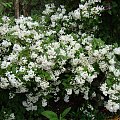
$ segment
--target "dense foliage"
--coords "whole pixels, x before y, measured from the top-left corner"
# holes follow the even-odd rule
[[[34,16],[35,20],[30,17],[21,16],[17,19],[4,16],[1,18],[0,25],[0,98],[1,120],[34,120],[45,119],[42,114],[51,120],[61,119],[59,120],[65,120],[65,116],[68,114],[68,120],[85,120],[104,120],[102,114],[106,113],[119,113],[120,109],[120,60],[119,62],[120,54],[120,48],[118,44],[114,44],[112,43],[108,45],[106,41],[110,36],[105,37],[105,31],[101,31],[102,27],[100,27],[103,19],[105,20],[102,15],[104,15],[106,11],[105,5],[104,5],[98,0],[90,0],[88,1],[82,0],[80,4],[70,8],[65,8],[70,3],[64,2],[65,6],[55,3],[57,7],[53,4],[46,4],[45,9],[39,17]]]
[[[97,36],[99,36],[108,44],[115,43],[116,41],[119,45],[120,43],[120,39],[119,41],[120,37],[120,33],[119,35],[120,27],[119,25],[120,21],[120,8],[119,10],[120,5],[120,1],[118,0],[104,0],[102,4],[104,5],[105,9],[104,13],[102,15],[102,24],[98,27],[100,28],[100,32],[98,33],[101,33]]]

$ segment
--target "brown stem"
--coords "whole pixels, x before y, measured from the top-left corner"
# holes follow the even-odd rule
[[[15,9],[15,17],[18,18],[19,18],[20,14],[19,9],[19,0],[15,0],[15,5],[14,3],[15,7],[14,5]]]

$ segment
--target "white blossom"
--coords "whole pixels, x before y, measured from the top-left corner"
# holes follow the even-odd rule
[[[42,99],[42,106],[45,107],[47,106],[47,100],[46,99]]]
[[[107,104],[104,106],[111,112],[118,112],[116,111],[120,109],[120,107],[119,103],[116,103],[111,100],[108,100]]]
[[[115,54],[120,55],[120,47],[116,48],[115,47],[114,52]]]

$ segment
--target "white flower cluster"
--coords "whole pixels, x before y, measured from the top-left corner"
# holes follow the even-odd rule
[[[56,103],[60,98],[58,93],[63,92],[64,94],[64,101],[69,103],[69,98],[74,92],[77,96],[80,93],[84,94],[84,99],[88,100],[89,98],[90,87],[93,80],[97,78],[101,70],[105,75],[107,80],[100,87],[100,88],[104,95],[110,95],[110,100],[119,100],[119,96],[115,94],[120,92],[120,73],[119,66],[116,64],[120,62],[117,60],[116,55],[120,55],[120,48],[115,48],[114,45],[106,45],[100,40],[94,38],[93,34],[87,35],[88,31],[86,29],[86,33],[82,33],[81,29],[84,29],[84,25],[87,22],[78,24],[76,20],[82,21],[81,14],[85,17],[91,19],[92,16],[94,20],[99,14],[104,9],[97,6],[92,7],[93,2],[86,2],[85,4],[81,4],[78,9],[74,11],[67,14],[64,6],[60,6],[56,11],[54,11],[55,7],[54,5],[46,5],[46,10],[42,12],[44,14],[41,18],[40,22],[34,22],[31,17],[25,17],[21,16],[20,18],[15,20],[15,24],[11,25],[10,21],[3,20],[3,22],[0,26],[0,33],[2,37],[0,41],[0,51],[2,51],[0,65],[0,88],[5,89],[16,88],[16,93],[25,93],[27,100],[21,102],[27,111],[32,110],[37,110],[36,102],[40,100],[43,107],[47,106],[47,100],[52,93]],[[108,101],[105,106],[109,110],[113,109],[113,112],[115,112],[119,109],[117,102]],[[111,79],[115,82],[110,83]],[[63,88],[60,86],[63,85]],[[33,93],[30,92],[33,91]]]
[[[11,113],[9,116],[5,111],[4,113],[6,117],[5,120],[15,120],[15,116],[14,113]]]
[[[85,108],[83,107],[80,108],[81,113],[85,116],[91,119],[91,120],[95,120],[96,119],[95,116],[94,108],[89,104],[87,104],[87,106]]]
[[[96,19],[97,16],[95,15],[100,15],[100,14],[102,10],[103,12],[104,8],[103,6],[96,6],[92,7],[94,6],[91,7],[91,5],[92,5],[96,2],[92,1],[88,1],[90,2],[85,2],[85,4],[80,4],[78,9],[70,13],[74,19],[79,20],[83,21],[81,20],[84,18],[91,18]]]
[[[120,107],[119,103],[115,104],[117,103],[112,101],[113,100],[108,100],[107,104],[104,106],[111,112],[118,112],[116,111],[120,109]]]

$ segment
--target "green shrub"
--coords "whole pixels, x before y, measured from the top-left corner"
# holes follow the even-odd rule
[[[87,2],[83,1],[76,10],[67,13],[66,9],[62,5],[58,8],[55,7],[54,4],[46,5],[46,9],[42,12],[42,16],[35,22],[31,17],[26,17],[22,16],[18,19],[11,19],[5,16],[1,18],[0,29],[0,81],[1,115],[2,113],[1,119],[9,119],[23,120],[27,119],[32,120],[42,118],[41,113],[45,110],[51,110],[59,114],[67,107],[71,107],[71,119],[83,119],[82,116],[84,116],[88,119],[97,119],[95,115],[100,112],[99,108],[105,108],[111,112],[115,112],[119,111],[120,81],[120,65],[118,59],[117,59],[120,54],[120,48],[115,44],[111,45],[107,45],[99,38],[94,37],[98,30],[98,25],[100,21],[101,12],[104,10],[103,6],[98,6],[97,2]],[[74,111],[76,111],[76,114],[83,113],[75,118]]]

